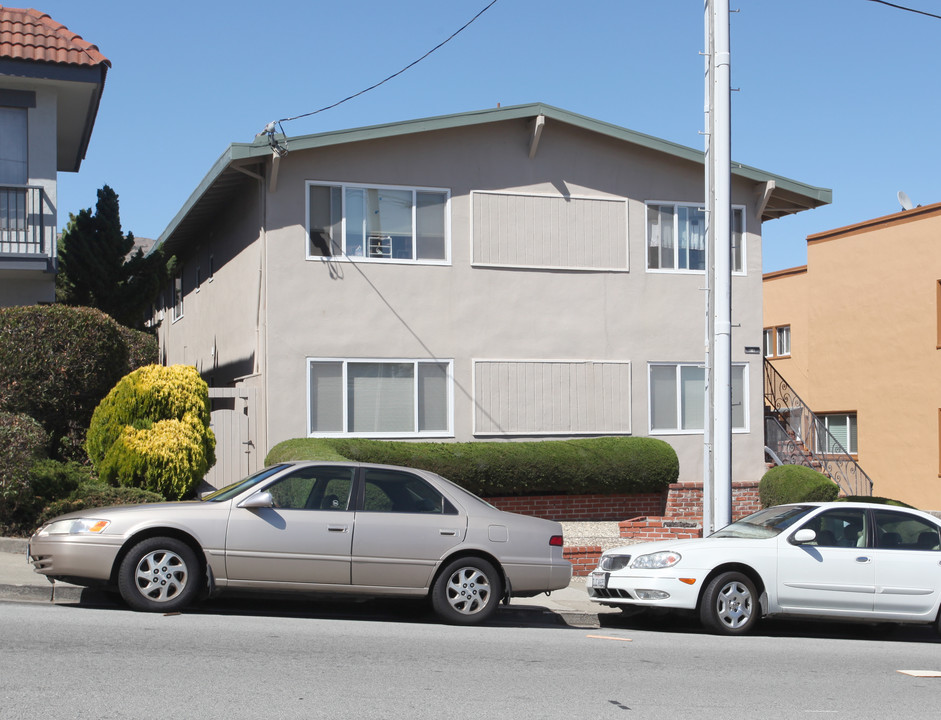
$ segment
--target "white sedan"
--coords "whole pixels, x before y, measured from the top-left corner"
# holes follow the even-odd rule
[[[774,506],[748,516],[703,539],[663,541],[626,546],[606,551],[585,584],[592,601],[624,609],[638,607],[695,610],[706,628],[721,634],[743,634],[751,631],[761,616],[815,617],[890,623],[933,623],[941,633],[941,519],[915,510],[864,503],[832,502]]]

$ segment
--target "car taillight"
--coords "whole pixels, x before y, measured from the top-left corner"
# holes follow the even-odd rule
[[[549,541],[550,546],[559,547],[563,547],[563,535],[554,535],[550,537],[550,543]]]

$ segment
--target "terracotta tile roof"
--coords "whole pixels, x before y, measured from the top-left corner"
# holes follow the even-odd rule
[[[53,20],[49,15],[33,9],[22,9],[0,6],[0,58],[86,66],[111,65],[110,61],[102,55],[96,46],[87,42],[61,24]]]

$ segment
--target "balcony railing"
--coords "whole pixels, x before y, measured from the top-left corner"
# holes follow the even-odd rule
[[[47,247],[43,225],[44,210],[43,205],[43,188],[34,186],[0,186],[0,255],[15,256],[51,256],[53,248]]]
[[[822,419],[815,415],[771,364],[765,359],[765,404],[768,412],[765,423],[765,443],[776,462],[804,465],[815,469],[831,478],[845,495],[872,495],[873,482],[827,427]]]

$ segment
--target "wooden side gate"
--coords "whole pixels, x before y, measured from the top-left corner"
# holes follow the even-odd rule
[[[233,483],[260,469],[263,458],[260,458],[256,442],[255,422],[257,417],[255,387],[239,388],[208,388],[211,407],[211,417],[210,426],[216,437],[216,463],[205,476],[203,488],[208,489],[206,485],[217,488]]]

